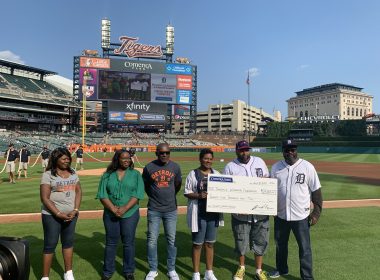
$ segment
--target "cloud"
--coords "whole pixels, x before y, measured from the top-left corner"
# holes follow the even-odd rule
[[[25,63],[21,58],[21,57],[15,54],[11,51],[7,50],[3,51],[0,51],[0,59],[21,64],[25,64]]]
[[[296,68],[298,68],[298,70],[303,70],[310,67],[310,65],[306,64],[302,64],[304,65],[300,65]]]
[[[250,77],[254,77],[259,75],[259,69],[254,67],[253,67],[249,69],[248,72]]]

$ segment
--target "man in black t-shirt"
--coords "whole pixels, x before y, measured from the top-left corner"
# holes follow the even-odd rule
[[[145,280],[153,280],[158,274],[157,242],[161,221],[163,222],[168,251],[167,262],[168,276],[170,280],[180,280],[175,270],[175,265],[177,250],[175,243],[177,216],[177,206],[176,195],[180,189],[182,181],[181,172],[179,165],[170,160],[170,150],[169,145],[165,143],[161,143],[156,148],[156,153],[157,159],[146,165],[143,171],[143,178],[146,192],[149,198],[148,203],[148,208],[147,219],[148,223],[147,238],[147,248],[148,262],[150,271],[146,276]]]
[[[14,149],[14,145],[13,144],[9,144],[9,147],[4,156],[7,160],[6,167],[6,172],[9,173],[9,179],[10,183],[16,183],[15,180],[15,174],[14,176],[15,170],[15,163],[18,159],[19,157],[19,153]]]
[[[83,147],[84,146],[80,145],[76,152],[76,164],[75,168],[77,171],[77,165],[79,164],[81,170],[85,169],[83,167],[83,156],[84,150],[83,152]]]
[[[30,160],[31,154],[26,145],[23,145],[23,146],[19,153],[20,155],[20,160],[18,172],[18,179],[20,179],[22,170],[24,170],[24,177],[27,178],[27,171]]]

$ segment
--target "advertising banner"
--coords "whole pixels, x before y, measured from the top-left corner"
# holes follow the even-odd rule
[[[172,103],[176,103],[176,76],[172,75],[158,74],[151,74],[151,101],[153,102]]]
[[[93,101],[97,100],[97,94],[96,90],[97,82],[97,70],[95,69],[84,68],[80,68],[80,88],[79,99],[82,100],[84,95],[86,96],[86,100],[90,100]]]
[[[118,123],[146,124],[164,124],[166,120],[167,110],[167,104],[148,102],[141,102],[131,101],[133,102],[121,101],[118,102],[114,101],[108,101],[108,118],[109,122]]]
[[[192,76],[190,75],[177,75],[177,89],[190,90],[192,90]]]
[[[110,59],[101,58],[93,57],[80,57],[80,67],[91,68],[109,69],[110,67]]]
[[[172,109],[173,121],[189,120],[190,112],[190,106],[178,105],[173,105]]]
[[[169,74],[182,74],[191,75],[192,73],[192,66],[188,65],[180,64],[166,64],[166,73]]]
[[[178,90],[177,93],[177,103],[182,104],[189,104],[191,103],[191,99],[192,91],[188,90]]]
[[[147,61],[131,60],[111,59],[111,69],[117,71],[131,72],[144,73],[152,73],[165,74],[165,63]]]

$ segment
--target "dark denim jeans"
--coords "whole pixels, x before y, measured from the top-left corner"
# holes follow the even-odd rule
[[[161,212],[150,210],[148,210],[147,218],[148,222],[147,243],[147,251],[149,267],[151,271],[157,271],[158,264],[157,251],[157,239],[158,239],[161,221],[162,220],[164,228],[165,235],[167,242],[167,268],[169,272],[175,270],[175,265],[177,250],[175,246],[176,229],[177,217],[177,210],[169,212]]]
[[[116,217],[112,214],[104,210],[103,219],[104,225],[106,233],[106,242],[104,255],[104,259],[103,274],[106,276],[111,276],[115,271],[115,259],[117,251],[117,247],[120,237],[123,245],[123,274],[134,273],[135,269],[135,234],[140,215],[139,214],[139,209],[131,217],[125,218],[120,218]]]
[[[44,235],[44,244],[43,253],[50,254],[54,253],[56,247],[60,237],[61,239],[62,249],[67,249],[73,247],[74,243],[75,228],[77,220],[77,216],[70,222],[66,222],[52,215],[42,214],[42,220]]]
[[[308,222],[308,218],[298,221],[288,221],[275,217],[275,222],[274,226],[276,246],[276,266],[278,271],[282,274],[288,273],[288,266],[287,262],[288,256],[288,243],[291,230],[292,231],[296,239],[299,249],[300,271],[301,279],[306,280],[313,280],[312,267],[312,255],[310,237],[310,226]]]

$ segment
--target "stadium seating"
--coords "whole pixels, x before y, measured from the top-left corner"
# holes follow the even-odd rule
[[[11,74],[2,73],[1,75],[10,83],[18,87],[22,90],[32,92],[37,92],[37,93],[41,92],[39,87],[30,79],[25,77],[10,75]]]

